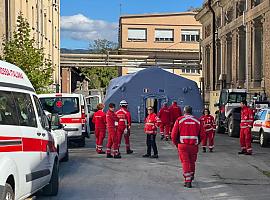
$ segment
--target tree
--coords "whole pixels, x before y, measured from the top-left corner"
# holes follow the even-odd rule
[[[90,78],[89,88],[92,89],[96,89],[103,88],[107,87],[111,79],[115,78],[118,74],[118,70],[117,67],[94,67],[90,68],[85,68],[81,70]],[[116,43],[109,41],[105,39],[101,40],[102,39],[99,39],[94,41],[88,46],[90,46],[90,50],[95,53],[100,53],[107,54],[108,51],[112,51],[116,50],[118,45]]]
[[[203,8],[199,7],[196,8],[192,6],[188,8],[187,11],[190,12],[198,12]]]
[[[43,48],[40,49],[35,47],[35,40],[30,36],[31,30],[29,24],[23,16],[21,12],[17,19],[17,25],[14,32],[13,31],[13,36],[10,40],[6,40],[3,44],[4,48],[3,49],[3,54],[2,59],[8,62],[20,67],[26,74],[34,87],[37,93],[40,93],[48,91],[48,87],[53,83],[52,76],[53,69],[51,64],[45,57]]]

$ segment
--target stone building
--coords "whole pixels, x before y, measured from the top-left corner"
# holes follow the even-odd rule
[[[39,48],[44,48],[45,57],[51,61],[53,65],[54,69],[53,79],[54,81],[53,89],[55,89],[56,85],[60,84],[60,0],[1,0],[0,3],[0,53],[1,55],[3,40],[9,39],[12,35],[16,24],[17,17],[21,11],[24,17],[28,20],[30,27],[32,31],[32,35],[36,42],[36,46]]]
[[[218,96],[218,91],[222,88],[247,88],[249,92],[265,93],[268,97],[270,94],[270,0],[212,0],[212,6],[215,12],[216,20],[216,66],[213,66],[212,28],[212,13],[210,12],[206,1],[201,11],[196,15],[196,19],[202,23],[203,28],[202,36],[203,38],[201,44],[202,48],[203,70],[204,83],[206,92],[205,101],[212,107]]]
[[[183,12],[179,13],[167,13],[149,14],[127,15],[121,16],[119,22],[119,51],[121,55],[137,55],[148,56],[148,59],[153,59],[153,61],[157,66],[161,63],[167,63],[173,67],[167,70],[174,73],[195,81],[196,81],[199,86],[199,80],[201,76],[201,71],[199,63],[199,41],[201,37],[201,25],[195,18],[195,12]],[[120,75],[130,74],[142,69],[143,68],[135,68],[123,67]],[[184,65],[182,69],[174,69],[173,63],[178,63],[180,62]],[[198,66],[196,67],[190,67],[190,63]]]

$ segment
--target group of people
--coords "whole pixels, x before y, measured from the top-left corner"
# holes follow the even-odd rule
[[[144,131],[146,135],[147,152],[142,157],[158,158],[158,151],[156,143],[156,136],[158,132],[158,128],[160,128],[161,139],[172,140],[172,143],[177,147],[183,171],[184,181],[184,186],[188,188],[192,188],[192,184],[195,174],[195,165],[199,149],[199,145],[201,142],[202,150],[206,154],[208,146],[209,152],[213,152],[215,132],[216,127],[214,118],[210,113],[209,109],[205,108],[203,114],[199,119],[192,115],[192,107],[188,106],[184,106],[184,112],[183,116],[181,110],[176,101],[175,100],[169,108],[166,102],[158,113],[159,114],[154,113],[153,107],[147,107],[148,114],[145,120]],[[128,104],[124,99],[120,103],[120,109],[115,112],[115,104],[111,103],[109,105],[109,109],[106,114],[103,112],[104,106],[102,103],[97,106],[98,110],[93,117],[93,123],[95,123],[96,147],[97,153],[102,154],[107,153],[107,158],[122,158],[119,150],[123,134],[125,139],[126,149],[127,154],[130,154],[134,152],[130,149],[130,140],[129,140],[131,124],[131,115],[128,109]],[[253,114],[251,109],[247,107],[247,103],[244,99],[241,103],[242,112],[241,110],[240,139],[241,149],[240,154],[252,155],[251,140],[251,134],[250,130],[253,123]],[[102,151],[104,138],[106,131],[106,127],[108,131],[108,135],[107,152]],[[111,150],[113,147],[113,156]],[[153,156],[151,153],[153,148]]]
[[[115,112],[115,103],[109,103],[109,109],[106,114],[103,110],[105,106],[101,103],[96,106],[98,111],[94,113],[92,121],[95,125],[96,147],[96,152],[99,154],[107,154],[107,158],[114,158],[118,159],[122,157],[119,150],[122,138],[124,134],[124,136],[126,147],[126,154],[132,154],[133,152],[130,147],[130,141],[129,136],[130,138],[131,120],[131,115],[127,108],[128,104],[124,99],[120,103],[120,109]],[[103,152],[103,144],[106,133],[106,128],[108,132],[107,150]]]

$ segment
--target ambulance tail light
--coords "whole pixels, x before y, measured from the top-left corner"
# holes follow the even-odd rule
[[[270,128],[270,121],[266,121],[264,125],[264,127],[269,128]]]
[[[220,108],[220,112],[222,113],[225,113],[225,106],[223,104]]]
[[[81,107],[81,114],[82,124],[85,124],[86,122],[86,117],[87,117],[85,113],[85,109],[83,105]]]

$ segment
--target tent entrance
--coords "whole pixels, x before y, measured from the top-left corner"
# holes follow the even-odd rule
[[[155,113],[157,114],[161,108],[163,103],[167,101],[167,98],[163,96],[149,96],[144,98],[144,117],[146,118],[148,114],[147,109],[147,108],[151,106],[152,107],[153,107]]]

